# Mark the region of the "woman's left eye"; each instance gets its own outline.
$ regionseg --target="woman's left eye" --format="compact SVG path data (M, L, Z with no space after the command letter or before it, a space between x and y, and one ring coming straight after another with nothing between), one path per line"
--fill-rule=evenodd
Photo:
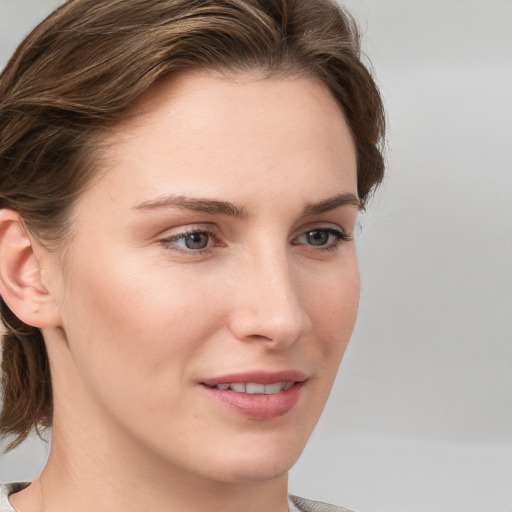
M320 228L310 229L304 232L294 240L293 244L296 245L302 244L314 247L318 247L320 249L327 250L336 248L340 242L351 239L351 237L345 234L343 230L329 227L330 228Z

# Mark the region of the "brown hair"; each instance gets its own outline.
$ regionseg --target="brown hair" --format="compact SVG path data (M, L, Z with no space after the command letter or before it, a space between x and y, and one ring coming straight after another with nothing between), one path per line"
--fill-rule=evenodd
M257 69L267 74L298 74L316 77L327 85L343 110L355 141L358 160L358 192L363 206L374 187L382 180L384 166L381 150L384 134L384 115L379 93L370 73L361 62L359 35L352 18L331 0L69 0L32 31L14 54L0 77L0 207L17 211L28 228L45 243L57 242L64 236L73 204L93 173L99 130L119 119L157 80L169 74L196 69L211 69L236 72ZM43 338L40 331L21 322L0 298L1 313L5 326L2 367L3 407L0 418L0 434L14 435L13 448L34 429L51 425L53 404L49 365Z

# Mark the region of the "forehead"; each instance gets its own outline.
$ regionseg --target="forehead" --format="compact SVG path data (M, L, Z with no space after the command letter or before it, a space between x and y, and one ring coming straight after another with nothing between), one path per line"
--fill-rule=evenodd
M353 140L341 109L327 87L317 80L296 76L263 78L255 75L217 76L202 71L180 75L159 82L136 104L128 117L114 127L106 143L106 162L100 174L112 190L122 189L129 193L127 184L131 184L134 204L143 194L150 198L166 193L188 194L190 186L198 194L235 196L250 185L253 193L271 186L284 186L291 181L316 180L338 182L337 187L355 188L356 158Z

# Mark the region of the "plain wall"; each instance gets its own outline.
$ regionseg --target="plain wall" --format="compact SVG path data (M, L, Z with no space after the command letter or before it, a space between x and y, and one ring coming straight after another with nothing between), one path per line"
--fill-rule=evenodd
M359 319L327 409L304 454L290 475L292 492L340 504L362 512L510 512L512 508L512 44L512 0L346 0L345 5L354 13L363 30L365 51L372 61L387 105L389 130L387 178L362 220L363 229L358 241L363 284ZM0 67L27 31L59 2L55 0L0 0ZM47 448L34 438L17 451L0 457L0 481L31 479L41 470Z

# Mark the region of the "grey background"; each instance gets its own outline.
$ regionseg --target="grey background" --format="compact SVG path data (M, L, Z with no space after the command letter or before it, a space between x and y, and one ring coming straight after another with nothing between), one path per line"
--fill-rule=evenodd
M389 124L388 173L385 183L363 218L359 246L363 284L359 320L328 407L304 454L291 474L291 490L302 495L338 503L362 512L484 512L512 512L512 52L512 0L346 0L346 4L359 20L364 33L364 46L373 63L387 104ZM28 29L59 3L55 0L0 0L0 67ZM34 438L15 453L0 456L0 480L33 479L43 464L47 448Z

